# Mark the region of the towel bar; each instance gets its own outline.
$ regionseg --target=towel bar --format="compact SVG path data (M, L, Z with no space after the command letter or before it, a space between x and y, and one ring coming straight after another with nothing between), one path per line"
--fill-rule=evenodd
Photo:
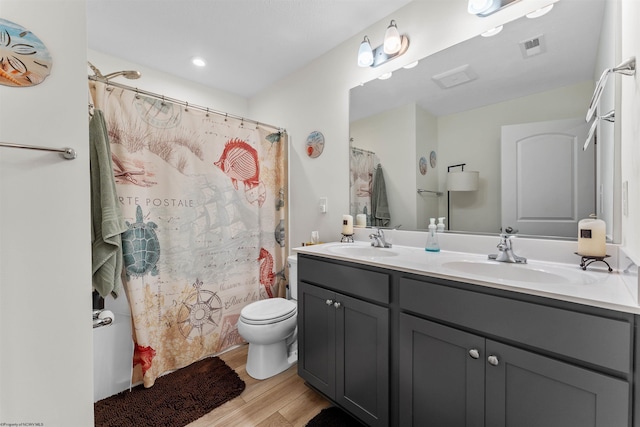
M36 150L60 153L65 159L70 160L75 159L77 156L76 151L72 148L67 147L60 149L45 147L26 145L16 144L10 143L0 142L0 147L16 148Z
M419 194L426 193L432 193L438 196L440 196L444 193L438 191L428 190L421 189L417 189L417 193Z

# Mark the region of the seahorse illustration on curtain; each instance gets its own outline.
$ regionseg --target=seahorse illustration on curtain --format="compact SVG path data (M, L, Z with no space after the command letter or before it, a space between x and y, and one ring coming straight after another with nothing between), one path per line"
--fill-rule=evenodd
M255 149L244 141L239 139L231 139L225 145L224 151L218 161L213 163L218 167L230 178L235 189L238 189L238 181L242 181L244 185L245 193L247 200L251 203L258 202L258 206L262 206L266 198L266 190L264 185L259 178L260 173L258 155Z
M260 261L260 282L264 287L269 298L273 298L274 296L273 288L275 281L276 276L273 270L274 263L272 255L264 248L261 248L260 251L258 261Z

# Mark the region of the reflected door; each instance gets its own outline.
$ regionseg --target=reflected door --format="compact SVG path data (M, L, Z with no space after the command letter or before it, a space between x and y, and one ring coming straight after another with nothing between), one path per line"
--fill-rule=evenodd
M522 234L546 235L570 237L577 237L577 221L596 212L595 187L595 155L594 144L590 144L586 152L581 150L588 132L588 124L582 119L568 119L503 126L501 137L501 161L502 213L501 224L502 228L512 227Z

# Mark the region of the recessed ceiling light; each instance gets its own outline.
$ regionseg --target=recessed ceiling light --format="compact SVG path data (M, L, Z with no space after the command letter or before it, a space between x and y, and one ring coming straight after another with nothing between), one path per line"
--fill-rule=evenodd
M409 69L416 67L419 63L419 61L414 61L404 66L404 67L402 68Z
M496 27L495 27L482 33L481 32L481 36L486 37L490 37L496 35L502 31L503 27L503 25L501 25Z
M392 72L388 72L379 76L378 79L383 80L389 79L392 75Z
M551 4L547 6L532 12L526 15L527 18L531 18L531 19L540 17L546 14L553 8L554 4Z
M195 57L192 59L192 63L197 66L199 67L203 67L206 66L206 62L203 58L199 57Z

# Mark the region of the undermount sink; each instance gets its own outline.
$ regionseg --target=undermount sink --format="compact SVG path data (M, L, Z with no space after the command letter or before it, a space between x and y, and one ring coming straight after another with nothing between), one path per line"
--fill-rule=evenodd
M452 261L441 264L443 267L463 273L465 273L511 281L538 283L555 283L560 284L577 282L578 277L585 273L577 269L575 271L564 268L556 268L554 272L544 269L532 267L527 264L516 264L491 261ZM580 282L584 284L584 277L580 277Z
M381 248L369 246L363 246L357 245L353 246L349 245L340 245L336 246L328 247L328 251L336 254L357 257L373 258L397 256L399 253L390 248Z

